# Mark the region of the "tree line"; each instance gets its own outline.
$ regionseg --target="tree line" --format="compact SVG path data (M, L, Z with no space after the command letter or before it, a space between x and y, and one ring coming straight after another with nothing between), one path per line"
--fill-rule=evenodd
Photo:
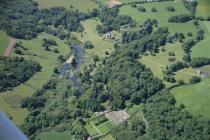
M25 82L33 76L33 75L41 70L41 67L37 62L25 60L24 58L13 57L15 58L0 57L0 91L3 92L7 90L11 90L15 87Z

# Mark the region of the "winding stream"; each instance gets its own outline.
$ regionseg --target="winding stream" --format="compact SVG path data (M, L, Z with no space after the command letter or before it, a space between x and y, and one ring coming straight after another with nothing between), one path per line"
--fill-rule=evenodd
M73 45L70 47L71 49L72 54L74 57L72 61L74 61L74 63L64 63L62 67L61 66L59 73L60 71L60 75L70 78L68 79L71 80L72 83L75 88L78 89L78 95L81 95L82 94L82 90L81 85L78 81L77 75L76 72L77 74L79 67L80 69L80 65L84 62L84 56L85 52L84 48L83 48L79 45ZM69 73L70 71L70 75Z

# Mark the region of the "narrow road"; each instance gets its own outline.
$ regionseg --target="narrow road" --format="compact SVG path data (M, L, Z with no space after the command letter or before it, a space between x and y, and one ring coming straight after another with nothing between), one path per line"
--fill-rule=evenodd
M16 42L16 40L14 38L10 37L8 46L5 51L3 55L3 56L8 57L9 57Z

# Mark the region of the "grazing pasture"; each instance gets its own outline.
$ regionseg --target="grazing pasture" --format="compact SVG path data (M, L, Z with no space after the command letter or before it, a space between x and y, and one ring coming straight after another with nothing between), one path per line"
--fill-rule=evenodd
M70 132L65 132L61 133L53 131L49 131L51 132L43 132L39 134L36 138L38 140L74 140L74 138L71 134L70 136Z
M111 134L109 134L102 139L103 140L115 140Z
M197 12L197 16L202 16L200 17L206 18L210 17L210 11L209 13L210 7L210 1L208 0L198 0Z
M175 71L175 76L174 76L176 80L182 80L180 79L184 80L185 83L189 83L189 82L193 75L194 76L198 76L197 73L197 71L195 69L191 68L185 68L181 70L180 70L176 72Z
M172 16L183 14L190 14L190 13L183 5L181 1L182 0L177 0L175 1L157 2L141 4L137 4L137 8L132 7L131 5L126 5L120 8L120 14L123 15L128 15L132 17L138 24L143 24L144 21L149 18L158 20L160 24L160 26L163 26L168 27L170 32L173 33L184 33L185 35L189 32L192 32L194 36L195 32L195 28L193 24L193 21L191 21L184 23L170 23L169 24L168 19ZM174 12L170 12L165 9L169 6L171 6L175 8L175 10ZM141 12L137 9L139 6L143 6L146 10L146 12ZM157 10L157 12L152 12L151 10L154 6Z
M109 118L104 115L101 115L97 117L91 117L93 118L89 119L85 126L86 129L91 137L97 137L108 134L111 130L113 128L117 125L109 119Z
M85 128L88 132L91 137L99 136L100 135L98 131L97 131L95 127L94 128L92 124L87 124L86 123Z
M59 6L65 7L67 9L78 9L79 11L86 12L95 8L97 8L100 6L97 3L91 0L37 0L38 4L39 4L39 8L49 8Z
M106 122L99 124L97 127L103 135L105 135L111 131L111 129L115 127L115 124L114 123L110 121L106 121Z
M175 97L177 101L177 105L183 104L189 112L195 115L201 115L204 117L209 119L210 117L210 107L209 109L210 104L209 99L210 101L210 79L205 79L201 81L201 82L194 85L186 85L178 87L175 88L171 90L172 93Z
M139 104L141 105L134 105L130 108L125 111L132 117L133 114L134 116L134 114L143 110L143 104Z
M206 57L210 58L210 44L209 46L210 42L210 22L206 21L201 21L203 22L200 22L203 29L205 33L204 36L204 40L203 40L197 44L191 49L192 51L191 56L194 57Z
M198 68L205 74L207 74L207 77L210 78L210 65L208 65Z
M128 4L134 2L145 1L143 0L112 0L112 1L115 1L120 2L124 4ZM101 3L102 5L106 4L110 1L111 1L111 0L97 0L97 2Z
M64 42L57 38L53 36L45 34L41 34L36 38L32 40L20 40L25 48L29 50L23 50L24 55L20 55L23 57L28 60L32 60L39 63L42 67L42 70L33 76L25 83L18 86L11 91L7 91L6 93L2 93L2 95L0 95L0 110L1 110L6 113L13 118L13 121L18 125L23 124L24 120L28 113L29 112L25 109L20 108L20 103L23 98L27 97L32 95L36 90L41 88L43 84L45 84L50 78L53 73L54 67L58 66L59 64L57 60L57 58L60 54L66 55L69 53L69 48ZM55 53L51 51L45 51L42 46L41 48L42 40L44 38L48 38L53 39L57 42L58 46L57 49L58 49L60 53ZM19 56L13 52L11 57L18 56Z
M77 39L83 43L85 43L87 41L91 41L91 42L94 46L94 48L90 49L86 49L86 62L90 62L93 56L97 54L100 57L104 57L106 51L110 52L114 50L113 43L114 42L111 42L104 40L102 36L99 36L98 32L97 34L96 26L100 24L99 20L94 19L90 19L90 20L83 21L82 24L85 30L84 31L81 35L81 33L73 33L77 38Z
M6 32L5 32L1 30L0 31L0 55L1 57L4 53L8 45L9 41L9 37Z
M181 61L183 60L184 52L182 48L180 43L176 43L174 44L167 44L166 46L162 46L161 49L164 48L165 48L165 51L161 51L160 49L160 52L154 55L149 54L144 56L142 56L141 60L140 58L140 62L150 68L154 75L161 79L163 79L164 76L162 72L165 68L165 67L170 65L177 61ZM195 70L191 68L185 68L175 73L175 79L177 80L182 79L187 83L188 83L190 78L194 75L196 75L196 70ZM174 52L175 56L169 56L168 53L170 52ZM175 58L175 61L173 62L171 62L170 63L169 58ZM170 86L172 84L164 81L164 84L166 84L166 86Z

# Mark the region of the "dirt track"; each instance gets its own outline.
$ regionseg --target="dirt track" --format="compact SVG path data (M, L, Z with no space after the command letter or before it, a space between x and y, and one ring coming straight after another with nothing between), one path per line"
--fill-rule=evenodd
M115 6L120 5L123 3L117 0L109 0L107 3L108 7L111 8Z
M8 46L5 51L3 55L4 56L9 57L16 42L16 40L14 38L10 37Z

